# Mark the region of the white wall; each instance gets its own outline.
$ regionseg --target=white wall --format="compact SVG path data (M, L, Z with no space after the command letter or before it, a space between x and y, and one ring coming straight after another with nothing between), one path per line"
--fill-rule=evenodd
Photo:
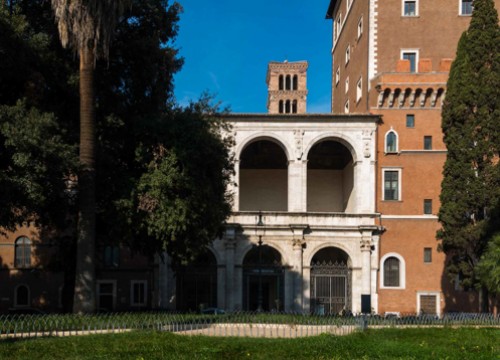
M239 206L240 211L287 211L287 204L288 192L287 179L288 175L286 169L240 169L239 196L240 203Z

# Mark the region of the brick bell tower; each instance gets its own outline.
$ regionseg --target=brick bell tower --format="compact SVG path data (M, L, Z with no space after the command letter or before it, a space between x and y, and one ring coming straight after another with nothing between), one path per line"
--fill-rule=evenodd
M269 62L266 80L268 88L268 96L267 105L268 113L273 114L302 114L306 113L307 86L307 71L308 65L307 61L289 62L285 60L284 62Z

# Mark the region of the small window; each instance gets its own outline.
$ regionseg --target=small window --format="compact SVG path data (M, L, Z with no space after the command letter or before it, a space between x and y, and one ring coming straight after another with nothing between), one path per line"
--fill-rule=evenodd
M412 114L407 114L406 117L406 127L410 128L414 128L415 124L415 116Z
M357 29L357 38L358 40L361 36L363 32L363 17L361 17L358 22Z
M383 170L383 178L384 193L383 191L384 199L382 200L400 200L400 192L399 194L400 187L399 180L400 172L397 170Z
M424 199L424 214L432 214L432 199Z
M336 80L336 85L338 85L340 81L340 67L338 67L336 71L336 77L335 82Z
M282 114L284 110L284 105L283 100L280 100L279 103L279 113Z
M362 78L360 78L357 83L356 88L356 101L359 102L362 97Z
M345 52L345 63L347 67L348 62L349 64L350 58L350 45L348 45Z
M395 257L390 257L385 260L383 267L384 275L384 287L400 287L400 260Z
M432 150L432 136L424 136L424 150Z
M420 302L419 311L419 315L438 315L438 311L437 306L438 306L437 295L429 294L420 294L419 297L419 304Z
M342 14L341 12L337 18L336 34L336 38L338 38L340 35L342 23Z
M146 306L147 302L147 295L146 291L147 287L147 282L145 281L131 281L131 306Z
M27 285L18 285L15 289L15 299L14 303L16 307L26 307L30 305L30 291Z
M430 248L426 247L425 249L424 247L424 263L431 263L432 261L432 248Z
M471 0L460 0L460 15L472 15L473 9L473 1Z
M285 105L285 113L288 114L290 113L291 109L291 107L290 100L286 100Z
M410 72L417 72L418 70L417 66L418 62L418 52L416 51L409 51L403 50L401 53L401 59L406 60L408 60L410 64Z
M31 240L27 237L24 236L19 238L15 241L15 268L29 268L31 265Z
M290 75L286 75L285 82L285 90L291 90L291 79Z
M417 5L418 5L416 0L403 0L403 16L417 16L418 14L418 10Z
M385 153L394 153L398 151L397 140L397 134L393 131L389 131L386 135Z
M349 112L349 101L348 99L345 103L344 107L344 111L347 115Z
M293 90L297 90L298 88L298 77L299 76L295 75L294 74L292 83L293 85Z
M297 113L297 100L293 100L292 103L292 113L295 114Z
M345 81L345 93L347 94L349 90L349 77L347 77Z
M99 280L97 284L97 295L98 311L112 311L115 309L116 299L116 281L112 280Z
M279 75L279 90L283 90L284 88L284 79L283 75Z
M120 250L118 246L105 246L104 251L104 266L108 268L117 268L119 265Z

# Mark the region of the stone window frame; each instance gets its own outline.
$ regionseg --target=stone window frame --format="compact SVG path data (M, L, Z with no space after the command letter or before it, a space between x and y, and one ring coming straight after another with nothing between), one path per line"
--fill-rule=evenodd
M348 109L350 108L349 103L349 101L348 98L344 105L344 112L345 114L349 114L350 110Z
M113 279L101 279L96 281L96 299L97 309L101 309L100 303L100 299L101 295L100 286L102 284L112 284L113 288L112 290L113 310L116 309L117 301L117 280ZM105 295L107 294L106 292Z
M356 101L357 103L361 100L362 96L362 77L361 75L357 82L356 87Z
M358 21L357 28L357 40L359 41L363 33L363 17L362 15Z
M441 308L440 304L441 302L441 293L438 291L417 291L416 296L417 305L416 310L417 308L417 314L421 314L421 296L436 296L436 314L439 318L441 315Z
M462 16L472 16L473 6L473 1L471 0L459 0L458 3L459 11L459 15ZM463 12L464 8L464 2L470 3L470 13L465 13Z
M382 201L385 201L398 202L402 201L402 170L401 168L393 167L386 167L382 168L382 185L381 183L382 191ZM385 173L387 172L398 172L397 186L398 184L397 199L386 199L385 196Z
M384 150L386 154L393 154L398 153L399 149L399 137L397 132L391 127L391 129L390 130L386 132L384 139L385 139L384 144ZM390 134L394 135L395 139L395 144L394 149L389 149L388 138Z
M350 44L348 44L345 51L345 66L347 66L350 61L351 55L351 53Z
M380 261L380 268L379 275L380 289L395 290L402 290L406 289L406 264L404 258L399 253L391 252L385 254ZM399 260L399 286L386 286L384 276L384 263L390 258L395 258Z
M336 77L335 81L337 87L340 81L340 66L338 66L336 72Z
M131 280L130 283L130 306L137 307L146 307L147 305L147 280ZM142 284L144 285L143 296L143 300L144 301L140 302L135 301L135 288L134 290L135 285L140 285L138 284Z
M410 66L410 72L413 73L418 73L419 71L419 49L409 48L411 49L401 49L400 54L400 59L403 60L404 58L404 54L414 53L415 55L415 68L413 72Z
M402 0L401 12L401 16L404 17L418 17L419 15L419 0ZM408 3L415 3L415 13L413 14L406 14L406 4Z
M347 94L349 90L349 76L347 76L345 82L345 87L344 91L346 95Z

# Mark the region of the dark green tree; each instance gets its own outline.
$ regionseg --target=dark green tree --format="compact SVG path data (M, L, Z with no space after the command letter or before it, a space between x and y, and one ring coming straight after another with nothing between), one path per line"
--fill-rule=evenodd
M498 164L499 144L499 126L500 113L498 107L500 99L500 30L498 24L498 15L492 0L475 0L473 12L469 28L462 36L458 45L456 57L452 65L448 82L446 98L443 105L442 124L444 139L448 152L443 174L439 219L443 228L438 232L438 236L442 241L440 246L447 256L446 270L451 275L459 275L464 287L481 287L475 270L491 236L498 228L498 220L494 210L498 206L500 185Z

